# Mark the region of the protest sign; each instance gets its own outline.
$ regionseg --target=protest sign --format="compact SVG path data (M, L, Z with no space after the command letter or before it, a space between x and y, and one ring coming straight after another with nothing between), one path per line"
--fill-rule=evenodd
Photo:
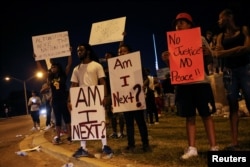
M74 87L70 88L70 97L72 106L71 117L72 139L73 140L99 140L103 138L106 138L106 133L105 110L103 104L102 106L102 101L104 98L104 89L103 85L100 85L96 86L92 86Z
M108 64L110 80L112 104L113 110L114 113L119 112L124 112L136 110L142 110L146 109L145 101L145 97L142 85L143 85L142 70L141 65L140 52L138 51L136 52L135 52L120 56L108 59Z
M66 31L62 32L47 34L35 36L32 37L33 48L35 56L35 60L43 60L60 57L69 56L71 55L69 39L68 32Z
M118 18L100 22L94 23L92 25L89 42L89 44L94 45L109 43L114 42L123 41L123 34L125 29L125 25L126 17L120 17L122 18Z
M178 84L196 82L205 79L203 57L202 45L202 41L201 34L199 26L198 28L194 28L186 30L174 31L168 32L166 33L169 52L170 54L169 58L170 64L170 69L171 83L174 84Z

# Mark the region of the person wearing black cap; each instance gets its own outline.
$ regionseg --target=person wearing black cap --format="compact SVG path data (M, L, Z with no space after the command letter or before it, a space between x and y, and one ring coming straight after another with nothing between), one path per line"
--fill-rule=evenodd
M196 118L196 108L203 121L204 125L208 138L210 146L210 151L217 151L218 147L216 144L216 139L215 134L214 123L211 114L216 111L215 106L214 98L209 80L206 74L202 81L195 81L191 83L181 84L177 84L175 88L176 92L176 102L177 114L182 117L186 117L186 128L188 140L188 148L184 152L180 159L188 159L192 157L198 156L198 152L195 145L196 125L195 126ZM190 29L194 27L194 23L192 18L190 14L186 13L179 13L173 23L177 31L182 30ZM211 51L209 50L209 46L204 37L202 37L202 43L203 55L206 56L211 55ZM171 52L170 55L171 57Z
M232 143L225 149L229 150L235 150L239 149L238 136L239 114L238 116L239 105L238 100L240 89L242 91L248 111L250 111L250 49L250 40L249 27L245 26L245 25L240 27L235 24L233 11L229 9L225 9L219 14L219 18L218 23L220 28L223 29L223 33L218 34L217 38L216 47L213 55L217 58L222 58L224 64L223 75L224 86L226 90L230 111L230 123Z

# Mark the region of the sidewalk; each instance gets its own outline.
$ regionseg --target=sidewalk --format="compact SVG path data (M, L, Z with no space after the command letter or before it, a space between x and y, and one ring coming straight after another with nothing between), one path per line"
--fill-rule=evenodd
M74 165L74 167L80 167L84 166L93 167L114 167L114 165L110 165L99 160L95 158L82 157L77 159L73 157L72 156L73 152L72 152L68 149L66 149L62 146L64 145L55 145L48 141L44 136L45 131L39 131L41 132L34 133L31 135L25 138L20 144L20 150L27 149L31 146L35 147L36 146L41 146L41 151L42 151L60 160L66 164L67 163L72 162Z

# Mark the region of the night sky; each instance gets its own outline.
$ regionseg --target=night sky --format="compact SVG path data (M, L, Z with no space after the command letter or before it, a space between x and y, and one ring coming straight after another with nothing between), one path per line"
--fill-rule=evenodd
M132 50L141 52L142 65L150 69L153 75L156 74L155 69L155 56L153 44L153 33L155 36L156 48L159 64L159 68L163 68L164 64L161 60L161 52L167 49L166 38L166 31L173 31L172 22L179 12L187 12L191 14L196 25L201 27L203 33L209 29L215 32L218 32L217 24L218 16L220 11L228 7L234 10L237 15L237 20L241 23L249 24L250 17L249 16L248 2L220 1L203 0L198 3L192 0L186 1L169 0L160 2L155 1L137 2L124 2L120 1L114 2L95 1L87 2L81 2L76 1L66 2L37 2L21 2L15 3L6 2L7 4L1 6L1 56L0 77L1 75L0 99L7 99L11 91L23 91L23 85L15 81L6 83L3 79L4 76L10 75L24 81L36 73L36 66L35 61L32 56L33 52L32 41L32 36L65 31L69 32L70 43L73 48L73 64L72 68L79 63L76 53L76 48L79 43L88 42L92 24L93 23L121 17L126 16L126 30L125 42L131 46ZM114 43L92 46L99 56L103 58L106 51L117 53L119 42ZM42 84L42 80L33 79L27 82L27 90L39 90ZM60 58L61 63L66 63L65 58Z

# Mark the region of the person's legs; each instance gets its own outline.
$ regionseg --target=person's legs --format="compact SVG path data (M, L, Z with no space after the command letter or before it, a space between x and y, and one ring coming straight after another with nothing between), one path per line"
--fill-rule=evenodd
M211 116L207 116L209 117L202 117L202 118L204 125L206 131L210 146L211 149L216 147L216 142L215 131L214 124L213 120Z
M129 148L133 148L135 147L134 132L134 111L130 111L128 112L124 112L124 115L126 123L127 136L128 146Z
M238 113L239 106L238 101L239 85L239 75L241 75L239 69L235 69L231 70L232 69L228 69L224 71L223 76L224 85L226 90L228 103L229 105L230 113L229 117L231 134L231 146L228 147L239 145L238 144L238 126L239 122Z
M196 132L195 121L195 117L187 117L186 120L186 128L188 141L188 145L194 147L195 147L195 138Z
M134 114L137 125L138 126L141 138L141 140L143 147L143 148L145 152L148 147L149 147L148 132L147 126L145 120L143 116L143 111L141 110L137 110L139 111L135 111Z
M122 113L118 113L119 124L120 132L120 136L118 137L122 138L125 137L124 132L124 124L125 126L124 114Z
M46 103L46 124L47 128L49 126L51 126L51 108L50 103L48 100Z

